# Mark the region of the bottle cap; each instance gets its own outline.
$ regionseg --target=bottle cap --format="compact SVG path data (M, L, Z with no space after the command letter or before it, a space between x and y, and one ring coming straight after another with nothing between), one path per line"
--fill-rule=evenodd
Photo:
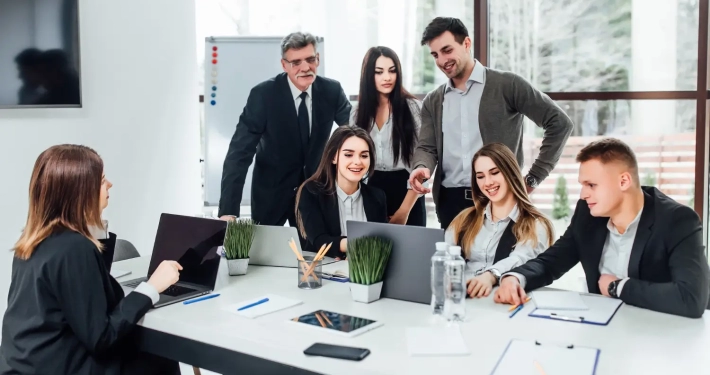
M447 251L449 246L446 242L438 242L435 244L437 252L438 251Z
M459 246L452 246L450 247L449 247L448 251L450 255L456 255L460 256L461 254L461 247Z

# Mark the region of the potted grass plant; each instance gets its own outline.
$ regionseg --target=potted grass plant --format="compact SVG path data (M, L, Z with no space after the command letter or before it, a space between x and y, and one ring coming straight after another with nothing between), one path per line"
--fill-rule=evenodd
M389 240L378 237L363 237L354 239L348 241L348 261L351 295L354 301L369 303L380 298L380 294L382 289L382 283L384 272L392 250L393 243Z
M228 267L229 275L246 275L249 261L249 253L255 234L255 227L256 223L251 219L244 219L240 218L228 223L226 234L223 247Z

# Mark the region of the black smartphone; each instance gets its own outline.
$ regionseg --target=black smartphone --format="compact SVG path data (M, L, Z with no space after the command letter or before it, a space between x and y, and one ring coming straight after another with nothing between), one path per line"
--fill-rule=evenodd
M304 355L317 356L349 360L359 361L371 354L369 349L350 347L319 343L316 343L303 351Z

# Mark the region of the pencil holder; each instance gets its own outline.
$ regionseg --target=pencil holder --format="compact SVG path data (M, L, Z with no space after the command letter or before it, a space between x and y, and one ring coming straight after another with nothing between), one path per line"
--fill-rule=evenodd
M302 261L298 261L298 287L302 289L319 289L322 285L322 264L320 260L314 261L314 256L304 256Z

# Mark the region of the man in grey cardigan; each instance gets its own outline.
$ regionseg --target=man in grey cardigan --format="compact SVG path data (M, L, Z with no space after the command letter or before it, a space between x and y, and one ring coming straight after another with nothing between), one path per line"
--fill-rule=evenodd
M484 66L471 56L472 41L464 24L457 18L437 17L425 28L421 43L427 45L439 68L450 80L428 94L424 100L421 112L422 122L418 143L412 163L415 169L411 173L409 183L418 194L426 194L431 190L422 184L431 177L432 170L438 169L432 187L438 217L442 228L446 229L451 222L462 210L473 205L471 194L472 168L471 163L473 156L484 144L499 142L507 145L516 156L521 169L524 163L522 141L524 115L544 129L544 136L538 157L533 163L525 180L529 193L548 176L558 161L573 127L571 118L546 95L533 87L523 78L513 73L495 70Z

